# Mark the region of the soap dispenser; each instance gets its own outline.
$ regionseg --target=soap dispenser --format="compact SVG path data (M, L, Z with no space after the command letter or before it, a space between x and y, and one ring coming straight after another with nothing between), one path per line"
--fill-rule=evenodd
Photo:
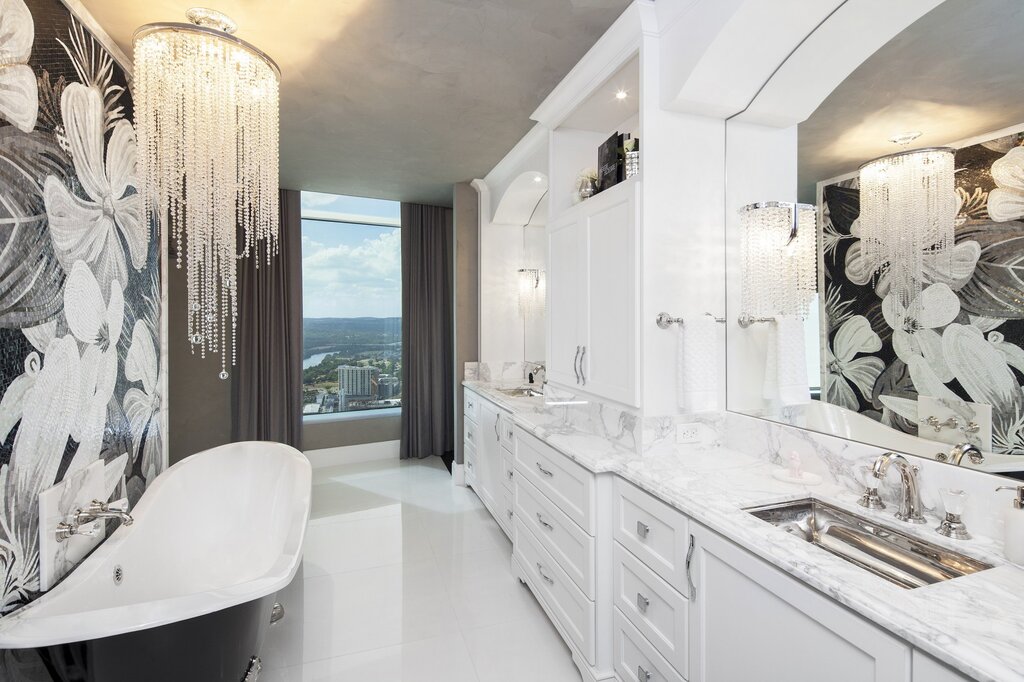
M1024 565L1024 485L1019 486L1000 486L995 490L1012 490L1016 492L1016 496L1013 501L1013 508L1006 511L1004 525L1004 551L1007 558L1014 563Z

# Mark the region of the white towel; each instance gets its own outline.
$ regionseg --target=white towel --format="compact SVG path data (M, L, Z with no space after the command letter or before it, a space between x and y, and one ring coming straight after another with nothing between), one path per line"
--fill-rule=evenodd
M700 315L687 319L679 327L677 370L677 389L680 408L689 413L712 411L719 409L718 401L719 387L718 326L714 318L708 315Z
M810 403L810 392L807 374L804 321L794 316L781 316L769 323L765 371L763 389L763 397L767 400L788 406Z

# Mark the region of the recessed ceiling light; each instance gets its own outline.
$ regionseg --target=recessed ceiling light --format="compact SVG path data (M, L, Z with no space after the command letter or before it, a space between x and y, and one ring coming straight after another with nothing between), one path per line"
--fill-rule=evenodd
M535 176L533 180L535 183L539 183L543 180L542 176L538 175L536 176Z
M889 138L889 141L896 144L904 146L908 145L923 134L919 131L907 131L905 132L899 133Z
M619 100L623 100L627 98L628 97L628 93L624 90L621 89L616 92L615 98Z

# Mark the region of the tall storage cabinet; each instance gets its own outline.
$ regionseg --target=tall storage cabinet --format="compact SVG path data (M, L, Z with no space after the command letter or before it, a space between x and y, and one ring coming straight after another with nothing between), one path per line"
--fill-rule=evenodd
M637 237L640 185L635 179L613 187L569 210L548 226L548 272L549 380L566 387L632 406L640 405L638 319L639 283Z

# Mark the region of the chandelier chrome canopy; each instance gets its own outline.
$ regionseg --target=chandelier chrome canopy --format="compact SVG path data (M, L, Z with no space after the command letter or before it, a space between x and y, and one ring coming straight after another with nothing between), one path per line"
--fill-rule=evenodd
M860 187L859 233L863 260L871 265L875 279L886 278L887 292L899 304L892 307L898 325L912 324L920 315L919 305L927 271L950 272L957 205L954 181L954 149L938 147L903 151L875 159L861 166L859 175Z
M810 302L817 291L816 258L816 209L814 205L775 201L748 204L740 209L742 268L742 306L744 315L754 318L770 318L776 316L796 316L802 319L806 318Z
M237 24L214 9L192 8L186 14L191 23L163 23L143 25L134 35L134 74L140 184L148 216L168 225L176 250L176 266L187 272L188 338L194 352L221 354L221 378L226 380L228 359L233 366L236 360L237 296L237 259L248 256L267 263L278 250L279 96L280 70L274 61L256 47L232 35Z

